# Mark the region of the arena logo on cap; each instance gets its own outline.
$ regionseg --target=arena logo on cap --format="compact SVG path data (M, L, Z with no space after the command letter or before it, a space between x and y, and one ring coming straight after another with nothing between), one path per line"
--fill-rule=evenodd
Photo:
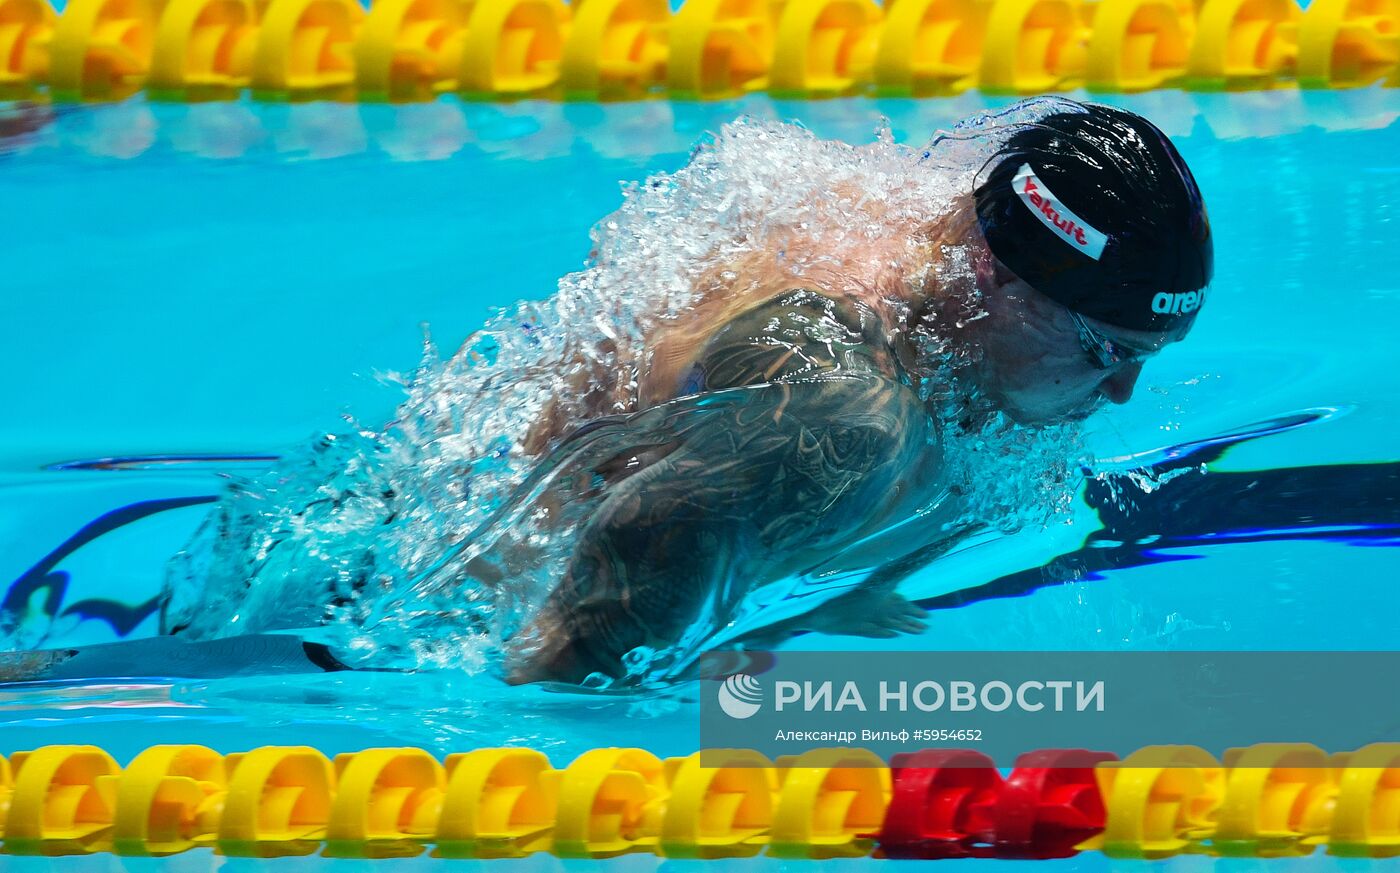
M1029 164L1022 164L1013 178L1012 183L1015 193L1039 220L1066 242L1094 260L1099 260L1107 241L1107 235L1089 225L1064 205L1037 176Z
M1155 314L1191 314L1204 303L1205 291L1203 289L1198 291L1184 292L1159 292L1152 298L1152 309Z

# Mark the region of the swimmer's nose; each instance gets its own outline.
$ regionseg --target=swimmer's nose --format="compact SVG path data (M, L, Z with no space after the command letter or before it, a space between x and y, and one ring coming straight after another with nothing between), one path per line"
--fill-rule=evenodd
M1114 372L1106 378L1099 384L1098 389L1110 402L1121 405L1126 403L1130 400L1143 368L1142 363L1133 363Z

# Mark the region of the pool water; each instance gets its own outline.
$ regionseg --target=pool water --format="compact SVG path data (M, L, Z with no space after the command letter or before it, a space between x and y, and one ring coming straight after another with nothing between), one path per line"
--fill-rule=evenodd
M10 377L0 384L0 625L24 648L75 646L152 636L164 562L189 539L228 474L247 474L348 418L376 427L401 399L392 377L419 364L426 327L439 347L452 349L499 305L544 297L589 255L589 226L620 204L619 182L682 166L698 137L740 114L800 120L821 136L868 143L884 115L898 140L917 143L970 112L1007 102L971 94L954 99L572 105L541 103L386 106L144 103L7 110L28 120L0 142L0 232L6 263L0 286L0 351ZM1209 307L1190 337L1149 364L1132 404L1102 412L1090 425L1089 446L1103 469L1200 467L1139 498L1139 513L1126 517L1091 486L1070 521L979 543L923 571L900 590L931 609L927 633L888 641L801 637L792 646L813 649L1390 649L1394 641L1400 532L1400 460L1390 428L1400 410L1400 215L1400 90L1097 97L1148 115L1174 137L1206 194L1216 238L1217 272ZM0 753L65 742L98 743L123 761L155 742L198 742L226 752L272 743L309 743L329 753L389 744L446 752L513 743L545 750L559 767L587 747L636 744L662 755L688 754L699 744L694 687L636 698L589 697L507 686L490 676L443 671L161 681L161 677L0 688ZM1239 863L1288 870L1358 865L1321 858ZM197 852L170 864L252 866ZM1188 856L1165 862L1174 870L1236 864ZM1056 866L1100 870L1109 862L1084 854ZM634 856L608 867L650 870L663 861ZM79 862L9 859L10 870ZM106 858L84 862L137 869L147 862ZM516 868L563 866L537 858Z

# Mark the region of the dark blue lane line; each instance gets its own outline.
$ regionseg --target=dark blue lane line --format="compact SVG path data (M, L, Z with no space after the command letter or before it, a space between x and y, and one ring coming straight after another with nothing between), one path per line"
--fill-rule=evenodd
M215 502L218 497L210 495L160 499L137 502L108 512L88 523L41 559L11 584L0 602L0 634L12 633L23 620L32 597L39 592L44 592L43 612L51 618L58 617L70 580L69 572L53 569L63 560L87 544L112 531L162 512ZM108 621L119 635L124 636L158 608L158 597L134 607L115 601L85 600L71 606L63 613L75 612Z
M985 600L1025 596L1041 588L1079 579L1099 580L1109 571L1197 558L1191 555L1165 554L1166 550L1250 542L1327 542L1370 547L1400 546L1400 461L1279 468L1258 471L1192 473L1169 480L1152 492L1144 492L1120 473L1086 483L1085 501L1096 510L1103 527L1088 536L1082 548L1056 557L1038 567L1028 568L976 586L917 601L927 609L950 609ZM1221 457L1230 446L1256 437L1249 435L1225 441L1210 441L1150 469L1157 474L1208 463Z
M47 471L123 471L138 470L145 471L172 467L186 469L200 465L212 464L219 465L255 463L272 463L279 459L278 455L252 454L170 454L166 455L143 455L119 456L58 462L46 465L40 469Z
M144 621L159 610L164 595L158 594L141 604L131 605L108 599L92 598L79 601L62 610L61 616L77 615L84 620L96 619L106 622L119 637L125 637L133 631Z

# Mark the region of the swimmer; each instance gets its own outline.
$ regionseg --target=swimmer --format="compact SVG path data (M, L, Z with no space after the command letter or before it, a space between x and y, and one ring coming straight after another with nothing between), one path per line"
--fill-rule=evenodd
M329 436L256 479L235 481L175 562L159 606L162 637L82 651L28 652L0 660L0 679L91 676L117 662L169 676L459 665L485 650L510 681L627 685L682 676L703 648L768 648L804 630L875 637L920 631L926 614L900 597L899 584L1018 501L1046 496L1043 469L1016 467L1015 441L1067 432L1105 402L1127 403L1147 358L1184 337L1204 304L1212 269L1210 228L1198 188L1174 147L1151 123L1124 111L1055 98L1029 101L940 135L923 154L886 143L868 150L826 144L779 125L741 124L687 169L644 189L660 192L606 227L594 265L562 285L550 320L525 303L471 338L458 355L411 386L414 393L387 427ZM625 282L638 275L664 277L655 287L630 292Z
M907 282L907 265L891 268L892 251L908 251L906 239L795 276L778 253L735 265L699 299L689 316L651 337L636 412L579 422L545 416L527 443L543 455L566 454L608 483L599 506L589 515L563 578L508 652L508 680L580 683L593 674L622 680L625 655L642 647L663 651L699 628L723 628L744 596L762 584L791 576L861 568L872 571L860 588L742 642L765 646L804 629L878 637L921 630L923 613L896 594L897 583L949 548L961 533L939 523L957 510L954 499L926 518L922 514L946 487L946 458L927 390L914 379L916 322L959 349L969 364L964 394L1028 428L1087 416L1104 403L1127 403L1147 359L1186 335L1204 303L1213 268L1211 233L1201 193L1178 151L1161 131L1140 116L1115 108L1058 99L1049 114L1011 129L965 196L930 225L907 231L926 261L922 282ZM686 417L671 412L685 398L705 398L714 414ZM973 289L945 280L952 258L964 259ZM919 525L879 537L892 523L918 516ZM783 251L804 243L795 233Z

